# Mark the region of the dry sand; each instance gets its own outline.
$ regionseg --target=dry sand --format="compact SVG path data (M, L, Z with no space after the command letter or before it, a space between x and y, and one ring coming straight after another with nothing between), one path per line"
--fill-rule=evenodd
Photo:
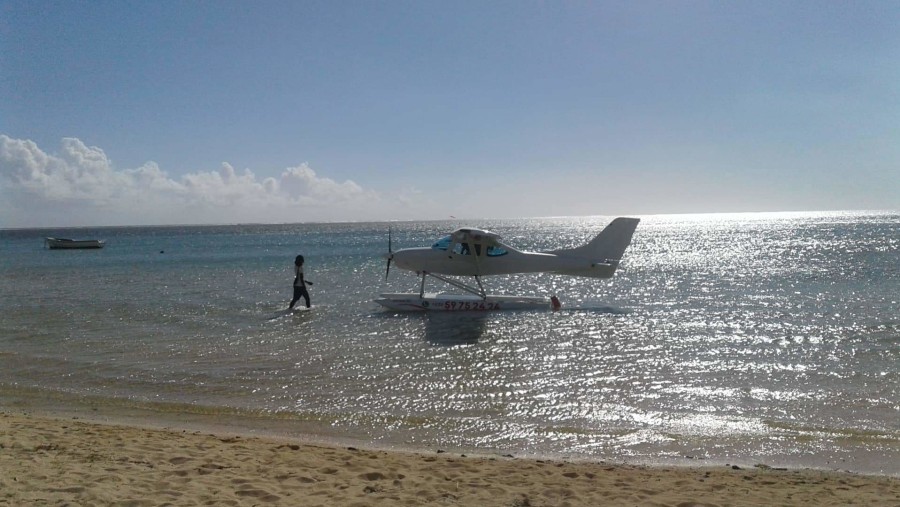
M405 505L530 506L666 505L670 506L753 505L900 505L900 478L817 471L719 467L702 468L642 466L560 462L510 458L395 452L317 445L275 439L104 424L0 412L0 505L259 505L336 506Z

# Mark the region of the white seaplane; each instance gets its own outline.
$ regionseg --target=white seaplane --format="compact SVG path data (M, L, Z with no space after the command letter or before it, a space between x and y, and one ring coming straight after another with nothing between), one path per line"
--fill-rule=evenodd
M598 278L609 278L613 276L638 224L640 219L619 217L606 226L593 240L580 247L543 252L520 251L501 242L498 235L489 231L471 228L461 228L442 238L430 247L410 248L392 251L390 233L386 275L387 280L392 261L398 268L416 272L421 278L420 291L416 293L385 293L374 301L389 309L404 311L478 311L546 308L559 309L559 301L555 298L487 294L480 280L482 276L524 273L548 273ZM468 293L468 294L425 293L425 279L430 276ZM473 276L478 287L452 279L447 276Z

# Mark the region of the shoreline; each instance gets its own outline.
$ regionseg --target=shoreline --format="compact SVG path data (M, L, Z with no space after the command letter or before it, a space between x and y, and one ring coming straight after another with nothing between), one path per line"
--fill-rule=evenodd
M731 467L769 469L781 471L803 470L900 479L900 468L880 466L859 467L864 462L832 455L802 461L780 459L776 456L756 456L739 452L728 456L708 457L662 453L654 457L593 455L574 452L538 453L521 449L456 446L437 443L414 443L375 439L363 429L332 426L332 422L289 413L265 413L188 404L166 403L70 393L11 385L0 385L0 413L19 413L50 419L79 421L93 424L129 426L144 429L233 435L338 447L355 447L378 451L419 454L444 453L473 456L606 464L647 467L704 468ZM859 468L848 467L851 463Z
M387 450L313 442L300 438L281 438L181 428L159 428L30 414L3 405L0 414L0 504L49 503L156 505L169 503L180 505L228 504L235 505L492 505L505 506L634 504L639 505L748 505L771 504L811 505L900 504L900 478L806 469L790 470L765 467L685 466L656 466L551 460L435 452Z

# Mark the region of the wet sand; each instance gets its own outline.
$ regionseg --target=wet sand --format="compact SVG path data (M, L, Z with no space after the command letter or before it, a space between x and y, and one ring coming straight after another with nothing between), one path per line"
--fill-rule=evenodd
M249 505L360 506L379 505L556 506L639 505L692 506L763 505L900 505L900 478L808 470L781 470L764 467L673 467L571 462L443 453L417 453L314 444L297 440L184 430L110 424L0 409L0 505Z

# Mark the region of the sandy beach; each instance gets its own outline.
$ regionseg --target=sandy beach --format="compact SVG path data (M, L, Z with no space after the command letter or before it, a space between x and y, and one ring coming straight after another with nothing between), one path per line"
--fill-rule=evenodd
M159 429L58 418L6 410L0 413L0 505L283 505L328 506L409 505L530 506L658 505L674 506L753 505L900 505L900 478L807 470L778 470L766 467L654 467L600 463L563 462L503 457L469 456L442 452L416 453L321 445L282 439L175 429Z

